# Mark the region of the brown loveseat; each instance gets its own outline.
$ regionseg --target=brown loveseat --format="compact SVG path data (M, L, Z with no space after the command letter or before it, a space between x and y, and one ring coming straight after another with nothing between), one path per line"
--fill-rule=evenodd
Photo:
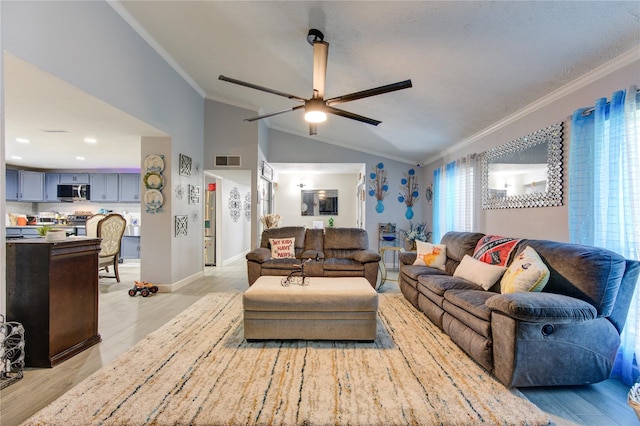
M571 385L595 383L609 378L620 342L620 333L623 328L631 299L640 271L640 262L628 260L617 254L601 248L542 240L521 239L511 252L507 266L528 246L534 249L550 272L548 282L541 292L524 292L501 294L499 279L487 292L479 285L454 275L465 255L473 256L477 243L485 235L477 233L450 232L443 237L441 243L446 245L446 261L444 270L413 264L417 254L408 252L400 253L399 286L405 298L450 336L452 340L477 362L493 374L506 386L542 386Z
M304 262L304 271L308 276L327 277L365 277L375 289L378 271L379 254L368 249L368 236L366 230L357 228L342 228L308 229L301 227L266 228L262 233L260 246L246 255L249 285L253 284L261 275L285 276L294 270L299 270ZM294 244L295 258L274 259L271 255L270 239L291 238L295 238Z

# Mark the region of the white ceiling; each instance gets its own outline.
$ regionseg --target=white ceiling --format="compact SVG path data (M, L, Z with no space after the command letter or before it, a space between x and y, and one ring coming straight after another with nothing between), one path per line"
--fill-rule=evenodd
M477 133L599 66L638 46L640 39L640 2L499 1L392 1L388 2L334 1L321 2L299 1L120 1L111 5L176 64L180 71L205 97L263 113L271 112L298 105L295 101L217 80L220 74L307 98L311 96L313 51L305 38L310 27L320 29L329 45L326 98L342 95L412 78L413 88L343 104L339 108L382 121L377 127L335 116L319 126L315 139L411 163L429 158ZM301 110L266 119L269 127L304 136L309 134ZM23 94L7 91L7 156L14 146L12 136L15 99ZM68 123L60 122L38 123L38 128L65 128ZM131 129L124 123L122 134L129 134ZM14 77L7 72L6 82ZM64 94L56 94L58 103Z
M6 118L5 152L7 164L46 169L136 169L140 167L140 136L167 136L162 132L57 78L10 54L4 54ZM96 143L85 143L84 138L96 138ZM20 143L16 139L27 139L29 143Z

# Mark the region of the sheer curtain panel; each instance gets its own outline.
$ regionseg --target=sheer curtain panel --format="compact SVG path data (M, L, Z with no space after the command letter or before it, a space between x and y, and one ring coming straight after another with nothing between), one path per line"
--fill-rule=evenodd
M434 171L433 237L432 242L439 242L444 234L449 231L473 231L475 227L475 217L474 184L476 168L476 155L469 155L447 164Z
M636 87L632 86L628 90L616 91L608 102L606 98L598 99L593 107L576 110L572 116L570 145L568 207L570 242L607 248L630 259L640 260L640 138L638 102L640 98ZM613 376L620 377L626 384L633 385L639 374L636 358L640 353L640 297L637 286L622 335L622 343L613 372Z

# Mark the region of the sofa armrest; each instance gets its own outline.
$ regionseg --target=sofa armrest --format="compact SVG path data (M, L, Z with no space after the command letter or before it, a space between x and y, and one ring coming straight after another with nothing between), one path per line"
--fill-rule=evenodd
M246 254L246 259L250 261L261 263L271 259L271 251L266 248L261 247L257 248Z
M301 259L311 259L315 260L316 259L321 260L325 258L324 252L317 250L306 250L301 254Z
M519 292L493 296L486 300L485 305L493 311L497 311L517 320L537 323L548 322L560 322L569 323L593 320L597 317L597 312L594 306L582 300L558 294L539 292Z
M380 254L371 250L360 250L355 253L353 257L355 261L362 263L379 262L381 258Z
M399 252L399 258L400 264L405 265L412 265L415 261L417 257L417 252L408 252L403 251Z

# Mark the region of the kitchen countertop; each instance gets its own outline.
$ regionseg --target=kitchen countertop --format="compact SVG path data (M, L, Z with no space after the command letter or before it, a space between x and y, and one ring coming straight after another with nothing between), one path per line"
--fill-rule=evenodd
M39 228L43 226L49 226L53 229L58 228L85 228L85 225L78 225L68 224L64 225L60 224L55 224L57 225L28 225L20 226L16 225L6 226L7 229L12 228L16 228L20 229L27 228L31 228L35 229Z
M100 239L96 238L89 237L83 236L69 236L64 239L57 241L48 241L44 238L30 238L15 240L7 241L6 244L68 244L79 245L77 244L85 245L89 242L100 241Z

